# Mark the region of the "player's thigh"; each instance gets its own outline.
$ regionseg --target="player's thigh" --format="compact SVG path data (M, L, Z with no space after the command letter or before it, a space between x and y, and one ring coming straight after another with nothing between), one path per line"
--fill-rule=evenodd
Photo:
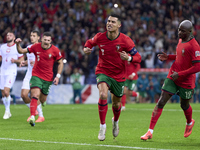
M179 97L180 95L181 99L186 100L191 99L194 92L194 89L187 89L180 87L179 88Z
M22 89L25 89L30 90L30 79L24 78L22 85Z
M134 80L129 80L128 88L130 91L134 91L134 90L136 86L136 81Z
M35 76L32 76L30 80L30 87L31 89L36 88L42 89L43 81L43 80Z
M175 82L170 79L166 78L162 87L162 90L167 93L173 95L176 93L177 93L178 89L178 86L174 83Z
M116 80L112 79L111 81L110 92L116 96L117 97L122 97L124 92L124 83L126 82L117 82Z
M43 80L43 83L41 91L42 94L47 95L49 94L50 88L52 84L52 81L47 81Z
M15 81L16 77L16 75L1 75L1 88L2 90L6 87L10 89L11 89Z
M109 77L104 74L98 74L96 75L97 77L96 78L97 82L97 86L99 90L99 94L102 99L106 98L107 100L108 92L109 87L110 89L111 84L110 77Z

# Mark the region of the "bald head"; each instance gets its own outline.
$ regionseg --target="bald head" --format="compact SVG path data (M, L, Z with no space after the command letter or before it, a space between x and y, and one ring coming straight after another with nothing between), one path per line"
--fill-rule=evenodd
M187 42L188 41L192 38L191 33L192 33L192 29L193 25L192 25L191 21L187 20L185 20L181 22L178 29L178 33L180 40L181 38L183 42Z
M181 22L179 26L179 29L181 27L185 29L186 29L186 30L191 32L192 30L192 25L191 21L187 20L185 20Z

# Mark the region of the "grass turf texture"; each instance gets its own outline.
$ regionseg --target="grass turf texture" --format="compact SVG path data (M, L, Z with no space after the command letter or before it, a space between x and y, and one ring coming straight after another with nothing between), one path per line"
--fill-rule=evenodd
M120 131L117 138L113 140L112 131L112 126L111 119L113 115L110 103L106 119L107 127L106 137L105 141L99 141L97 137L99 130L99 125L98 106L97 105L47 105L43 110L45 118L45 122L40 123L36 123L35 127L32 127L26 120L28 117L30 112L26 105L11 105L11 109L12 117L7 120L3 120L4 106L0 104L0 112L1 116L0 123L0 150L25 150L29 149L54 150L102 150L110 149L108 150L125 149L143 149L158 150L165 149L196 150L200 149L200 144L199 139L200 129L200 104L191 104L193 111L193 117L196 121L192 133L188 138L184 138L183 134L184 134L186 120L183 112L178 104L173 104L169 103L165 107L161 116L154 130L153 138L151 140L145 141L140 140L140 136L146 133L149 126L152 111L155 105L156 104L127 104L125 111L121 112L119 123Z

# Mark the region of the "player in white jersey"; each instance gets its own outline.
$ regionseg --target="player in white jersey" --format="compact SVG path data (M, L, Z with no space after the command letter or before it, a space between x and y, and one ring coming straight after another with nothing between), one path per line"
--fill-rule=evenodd
M0 48L0 61L2 61L1 70L1 79L0 86L2 94L2 99L5 106L5 113L3 117L3 119L8 119L11 117L10 108L10 102L11 98L10 94L10 90L12 87L15 81L17 73L17 64L24 60L23 54L19 54L17 51L16 44L14 43L15 37L14 33L12 32L8 32L6 37L7 43L2 45Z
M30 82L29 84L32 74L32 69L34 65L35 59L35 55L32 53L27 53L26 56L27 56L27 60L26 61L22 61L20 65L21 66L29 65L28 66L27 72L23 81L21 93L21 96L23 100L30 109L30 103L31 101L28 95L30 91ZM39 116L38 119L34 122L43 122L45 119L43 115L42 107L41 106L40 101L38 101L37 111L36 111L35 115L39 114L37 115ZM34 31L31 32L30 39L32 44L38 43L39 39L40 39L40 35L39 31L34 30ZM30 119L30 116L27 120L28 123ZM31 47L31 45L27 46L30 47Z

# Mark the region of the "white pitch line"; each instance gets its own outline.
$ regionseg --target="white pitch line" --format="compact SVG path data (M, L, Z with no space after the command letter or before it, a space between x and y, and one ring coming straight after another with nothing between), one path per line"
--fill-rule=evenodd
M0 140L16 141L25 142L32 142L36 143L34 142L41 143L55 144L59 144L72 145L87 146L105 147L121 148L126 149L135 149L150 150L176 150L174 149L162 149L152 148L136 147L127 146L113 145L109 145L95 144L79 143L62 142L44 141L28 140L23 139L19 139L5 138L0 138Z

